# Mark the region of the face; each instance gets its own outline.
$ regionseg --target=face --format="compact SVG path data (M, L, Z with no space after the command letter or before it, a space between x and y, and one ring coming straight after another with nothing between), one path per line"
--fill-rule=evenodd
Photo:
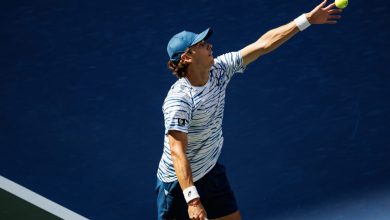
M209 43L203 40L202 41L198 43L191 47L191 51L192 63L200 65L205 67L206 68L212 68L210 67L214 64L214 60L212 52L212 44Z

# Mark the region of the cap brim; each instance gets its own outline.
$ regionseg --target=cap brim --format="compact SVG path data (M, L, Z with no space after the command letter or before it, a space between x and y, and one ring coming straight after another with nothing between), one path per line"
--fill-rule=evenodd
M198 43L203 40L207 40L212 34L212 32L213 32L211 28L209 28L207 29L196 36L194 40L191 45L192 46Z

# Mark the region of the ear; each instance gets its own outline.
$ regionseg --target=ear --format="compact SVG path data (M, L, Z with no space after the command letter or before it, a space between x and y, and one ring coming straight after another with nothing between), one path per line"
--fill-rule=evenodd
M186 53L183 53L181 56L181 60L182 60L186 63L191 63L192 62L192 58L190 54Z

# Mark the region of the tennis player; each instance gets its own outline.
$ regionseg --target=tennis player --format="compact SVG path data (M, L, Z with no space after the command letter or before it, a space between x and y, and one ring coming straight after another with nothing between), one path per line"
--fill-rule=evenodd
M226 86L235 73L244 71L247 65L264 55L274 50L299 32L307 28L312 24L336 24L342 10L334 8L334 3L327 5L327 0L325 0L310 12L303 14L287 24L271 30L262 35L256 42L248 45L241 50L224 54L214 59L212 50L213 46L207 41L212 34L212 30L208 29L198 34L191 32L183 31L173 36L168 43L167 50L169 57L168 67L178 78L169 91L163 104L163 110L165 125L165 133L163 153L158 167L156 188L158 217L159 220L173 219L180 220L188 219L201 220L207 219L236 220L241 218L235 198L226 175L224 166L218 162L223 144L222 125Z

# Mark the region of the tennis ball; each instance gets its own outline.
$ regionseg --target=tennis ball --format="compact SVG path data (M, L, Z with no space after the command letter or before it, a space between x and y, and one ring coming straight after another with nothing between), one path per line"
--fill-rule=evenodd
M337 8L343 9L347 7L348 3L348 0L335 0L335 4Z

